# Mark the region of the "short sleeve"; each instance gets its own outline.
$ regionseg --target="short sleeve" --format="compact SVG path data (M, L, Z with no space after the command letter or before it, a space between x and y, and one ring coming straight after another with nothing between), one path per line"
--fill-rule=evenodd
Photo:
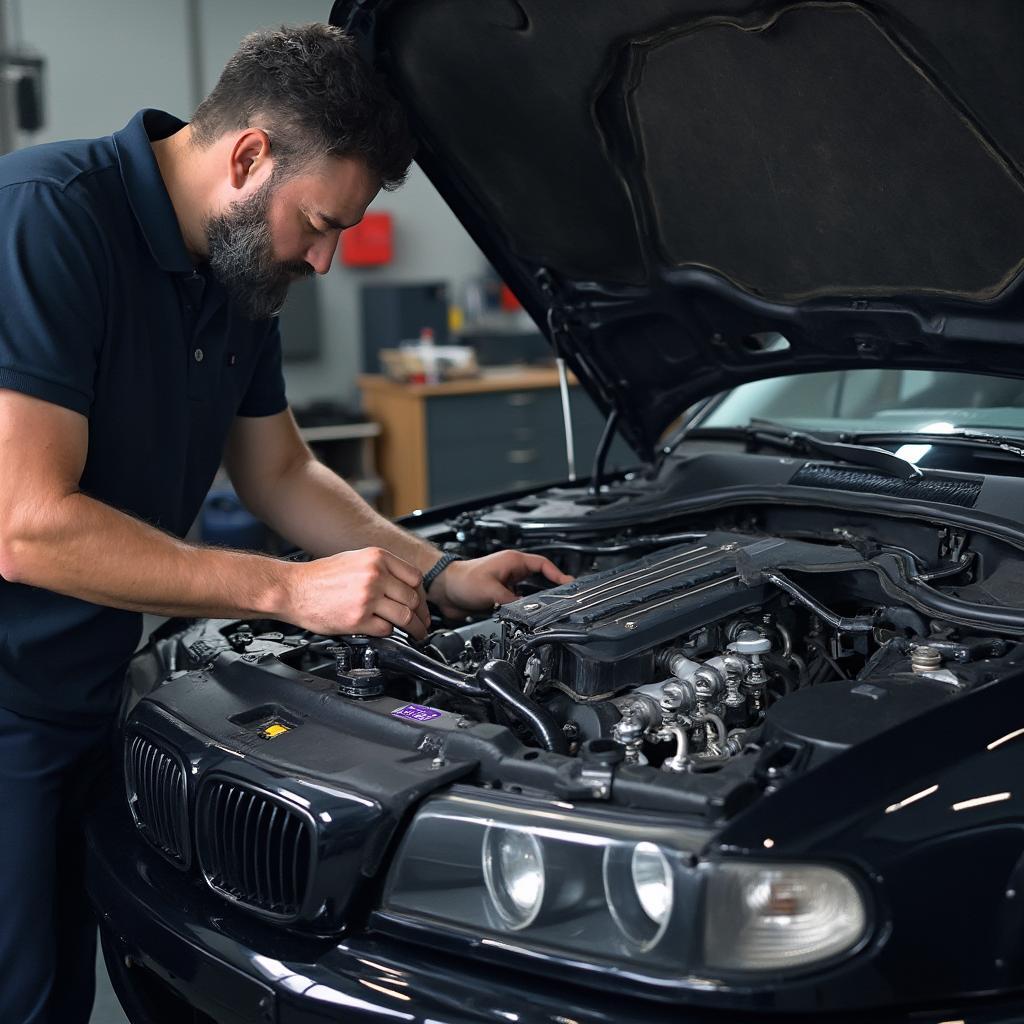
M278 321L275 317L270 322L269 329L260 349L253 375L246 393L238 409L238 416L259 417L272 415L282 412L287 406L282 364L281 342Z
M93 398L94 381L105 330L105 247L95 222L84 207L61 188L45 182L21 182L0 188L0 341L0 388L15 390L88 415Z

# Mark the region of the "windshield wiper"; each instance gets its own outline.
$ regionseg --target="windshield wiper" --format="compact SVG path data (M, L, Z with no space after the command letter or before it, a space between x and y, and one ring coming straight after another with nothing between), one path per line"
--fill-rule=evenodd
M1013 444L1006 438L999 435L970 432L939 433L925 432L869 431L843 434L853 442L872 441L881 443L945 445L995 449L1004 451L1019 457L1024 457L1024 438L1017 444Z
M787 451L820 455L850 464L869 467L905 480L915 480L923 477L923 472L915 465L882 448L867 445L830 441L810 433L793 429L769 420L752 418L747 427L725 428L696 428L685 436L690 437L699 435L740 436L753 442L770 445Z

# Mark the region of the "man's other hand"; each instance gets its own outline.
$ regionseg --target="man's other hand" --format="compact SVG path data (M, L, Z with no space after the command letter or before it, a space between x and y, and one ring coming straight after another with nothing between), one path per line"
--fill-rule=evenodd
M447 618L463 617L471 613L491 610L495 606L516 600L517 596L511 588L517 583L534 574L541 574L552 583L558 585L572 582L573 578L563 573L546 557L513 550L505 550L475 559L451 563L433 582L430 589L430 598Z
M321 634L359 634L385 637L396 626L418 639L424 639L430 624L420 571L397 556L380 548L370 547L296 564L286 602L287 612L284 617L295 624Z

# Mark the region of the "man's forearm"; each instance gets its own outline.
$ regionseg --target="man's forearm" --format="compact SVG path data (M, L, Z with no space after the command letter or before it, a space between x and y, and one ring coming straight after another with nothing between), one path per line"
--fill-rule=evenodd
M287 611L288 575L295 567L286 562L254 554L193 546L81 493L71 493L38 510L5 539L0 560L0 575L9 580L59 592L103 605L156 614L207 617L284 616Z
M251 511L289 541L315 556L323 556L372 546L385 548L425 573L440 556L436 548L390 522L375 511L343 480L327 467L311 458L294 466L270 488L265 488L258 499L242 494Z

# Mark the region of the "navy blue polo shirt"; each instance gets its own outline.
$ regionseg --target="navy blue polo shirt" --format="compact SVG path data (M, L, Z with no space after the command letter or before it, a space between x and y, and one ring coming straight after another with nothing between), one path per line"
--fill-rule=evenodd
M233 417L274 415L286 408L277 320L249 321L236 312L206 266L193 267L149 142L183 128L181 121L157 110L144 110L113 136L38 146L0 157L0 388L16 390L87 416L90 445L80 487L84 493L179 537L188 531L214 478ZM30 716L62 721L95 720L116 711L126 666L141 634L140 614L106 608L44 590L0 580L0 706Z

